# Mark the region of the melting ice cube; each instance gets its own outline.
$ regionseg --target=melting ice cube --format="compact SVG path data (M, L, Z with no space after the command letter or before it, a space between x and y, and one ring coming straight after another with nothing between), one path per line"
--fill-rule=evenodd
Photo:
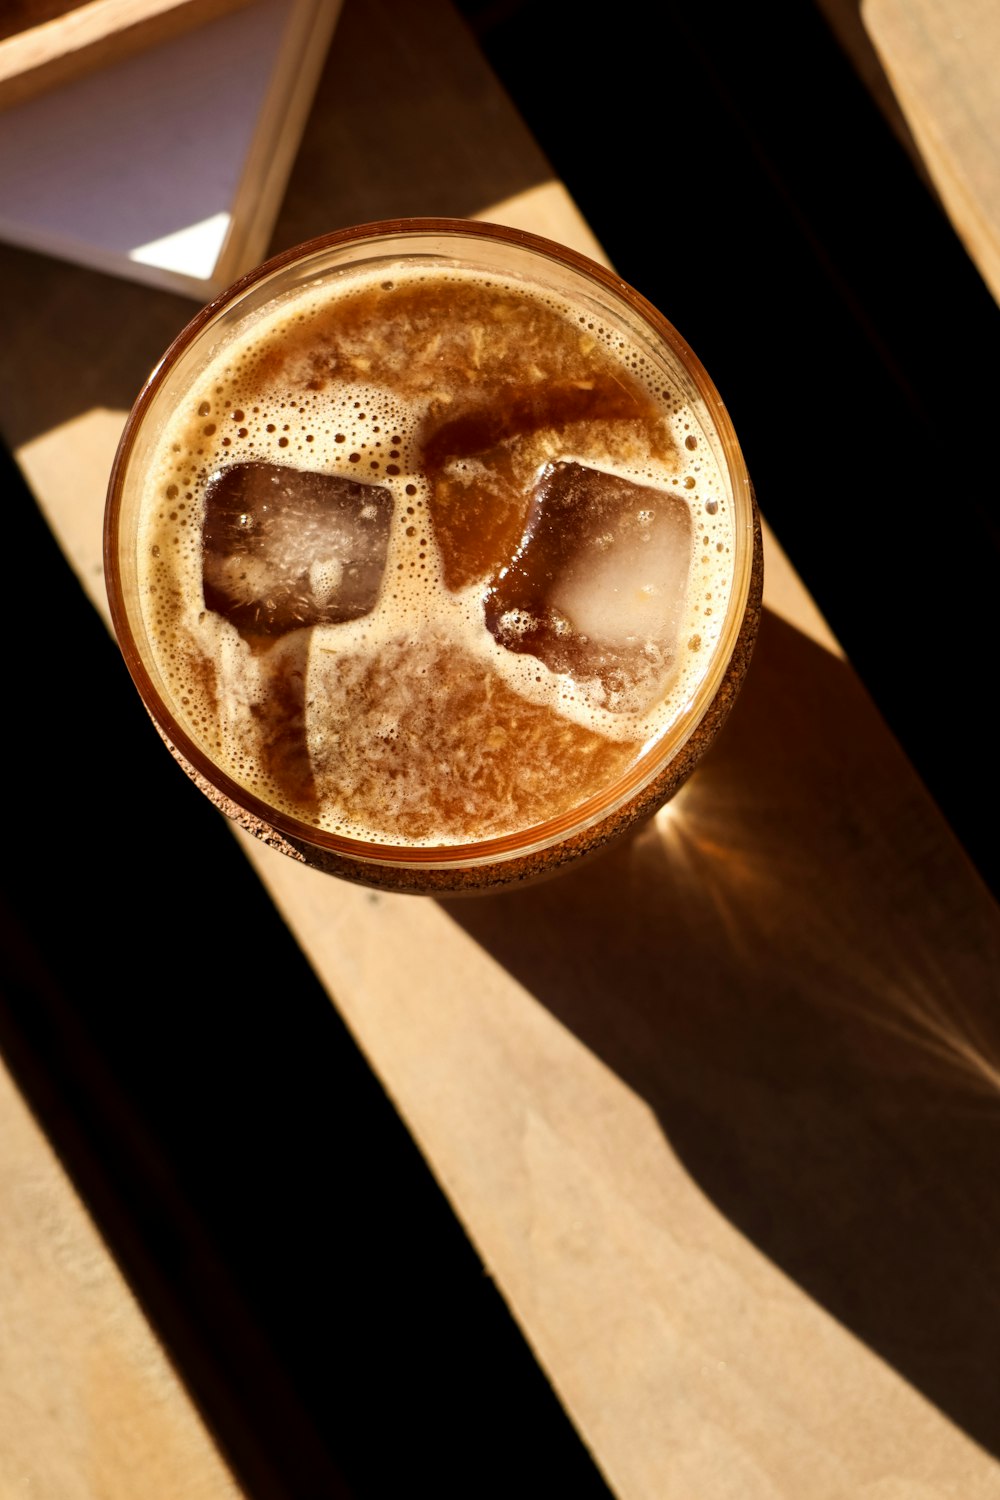
M613 711L642 710L655 701L671 668L692 554L692 523L688 506L681 497L568 461L547 466L535 487L523 537L513 559L493 577L486 595L486 623L498 642L510 650L534 654L553 671L569 673L601 705Z
M368 613L376 603L385 567L393 502L389 490L336 476L265 463L243 463L223 469L211 477L206 487L203 532L203 581L206 607L228 619L245 638L279 636L304 626L346 622Z

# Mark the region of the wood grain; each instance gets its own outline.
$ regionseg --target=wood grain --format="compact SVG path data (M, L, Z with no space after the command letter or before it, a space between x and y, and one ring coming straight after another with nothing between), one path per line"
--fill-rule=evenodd
M0 1494L51 1496L66 1500L132 1500L138 1487L149 1500L234 1500L241 1493L213 1445L100 1238L0 1062L0 1410Z
M83 3L46 8L47 19L0 32L0 109L16 104L92 70L109 65L141 49L153 46L183 31L247 4L249 0L87 0ZM24 19L31 23L31 7L26 8Z
M1000 299L1000 9L990 0L953 0L945 6L932 0L863 0L863 21L933 182L959 236L994 296Z

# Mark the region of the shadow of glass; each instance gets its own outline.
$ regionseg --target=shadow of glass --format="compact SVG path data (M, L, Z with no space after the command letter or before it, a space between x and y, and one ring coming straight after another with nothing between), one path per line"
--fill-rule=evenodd
M995 1291L1000 1236L1000 926L995 908L849 667L773 615L766 615L747 685L723 735L680 797L628 842L547 885L476 901L443 903L452 918L651 1105L668 1140L698 1185L742 1232L805 1290L986 1447L1000 1454L1000 1304Z

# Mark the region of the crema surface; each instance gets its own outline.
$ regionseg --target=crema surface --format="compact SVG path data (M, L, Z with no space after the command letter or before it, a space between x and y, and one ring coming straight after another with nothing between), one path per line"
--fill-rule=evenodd
M451 845L514 833L571 811L620 778L685 709L712 655L732 589L733 506L714 435L683 378L594 309L513 278L402 261L366 274L345 272L265 307L218 352L164 425L147 470L138 544L143 615L175 714L195 742L234 780L275 809L331 833L382 844Z

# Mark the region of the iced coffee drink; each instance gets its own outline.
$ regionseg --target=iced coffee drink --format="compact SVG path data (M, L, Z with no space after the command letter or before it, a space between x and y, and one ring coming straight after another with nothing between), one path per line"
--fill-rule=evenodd
M411 221L338 233L274 260L200 315L172 348L133 409L115 467L107 510L106 561L114 622L129 666L156 724L182 764L223 810L286 852L347 878L400 890L477 890L543 875L620 834L677 790L724 719L746 668L759 610L759 535L749 483L726 412L701 366L667 322L609 273L565 249L512 231L449 221Z

